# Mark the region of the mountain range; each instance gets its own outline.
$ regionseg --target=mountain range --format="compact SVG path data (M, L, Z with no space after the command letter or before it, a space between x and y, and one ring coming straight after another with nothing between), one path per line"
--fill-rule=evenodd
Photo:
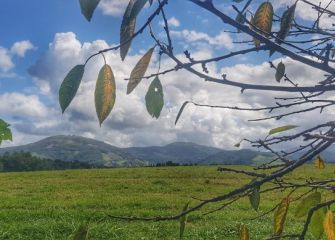
M253 165L261 163L273 157L271 153L253 151L248 149L236 150L226 150L197 144L188 142L177 142L162 146L138 147L121 148L99 141L93 139L76 136L67 136L61 135L46 138L37 142L25 145L0 149L0 155L16 152L29 152L34 155L42 158L53 159L57 159L70 162L77 161L88 163L95 166L116 167L129 167L154 165L169 162L180 164L186 164L209 165L215 164L234 165Z

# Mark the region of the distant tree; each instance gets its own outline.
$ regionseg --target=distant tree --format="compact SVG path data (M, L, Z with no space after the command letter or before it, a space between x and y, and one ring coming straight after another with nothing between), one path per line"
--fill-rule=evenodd
M180 58L174 47L165 10L168 3L173 5L175 1L161 0L130 0L121 24L119 45L108 49L103 49L89 57L84 64L75 66L64 79L59 91L59 100L63 113L75 96L85 70L86 64L98 55L103 57L105 63L98 74L95 92L95 107L101 125L113 108L115 100L115 80L112 69L105 60L104 53L119 50L123 61L126 57L133 39L148 31L153 41L152 46L142 57L132 71L128 80L127 95L131 93L143 79L153 79L145 97L147 111L153 118L158 118L164 105L164 97L163 88L159 79L161 75L176 71L185 70L205 81L239 88L243 94L247 89L261 92L290 93L289 97L275 97L277 104L264 107L247 108L239 106L215 106L189 101L183 103L175 123L181 118L183 111L188 104L204 107L230 109L238 111L269 112L269 117L253 120L258 121L287 118L314 110L322 111L333 106L335 102L327 93L333 93L335 89L334 48L334 28L322 26L321 19L326 16L334 20L334 1L330 0L325 7L311 0L298 0L286 9L275 12L272 3L276 0L260 2L251 0L231 0L233 10L228 14L220 10L212 0L188 0L200 9L222 21L222 27L233 27L237 31L229 31L233 34L243 35L246 41L240 42L238 49L227 54L205 59L196 59L188 49L184 53L187 61ZM184 208L183 212L174 216L148 218L131 216L110 216L117 219L132 220L145 220L160 221L181 219L181 238L185 227L186 215L198 210L207 205L220 202L223 206L218 211L242 198L249 197L252 207L257 210L262 194L280 191L288 192L272 211L274 215L274 227L271 239L278 239L284 235L291 238L304 239L309 227L325 223L324 229L329 239L334 239L331 204L335 203L335 197L322 199L320 193L333 193L335 189L335 181L333 177L323 181L312 179L307 175L305 181L287 182L285 176L315 158L316 168L325 169L325 161L318 155L335 142L335 121L325 122L320 118L310 120L315 122L315 126L290 134L283 133L298 127L294 125L274 127L265 138L243 139L252 146L271 152L276 158L259 166L252 171L243 171L230 168L218 168L223 172L231 172L252 177L254 180L229 192ZM229 74L222 73L221 77L213 76L207 66L212 62L220 63L236 56L261 53L278 53L313 69L323 71L325 76L321 79L313 79L313 84L309 86L300 86L285 72L285 60L277 64L270 62L268 71L273 71L275 80L267 85L237 82L230 78ZM305 218L305 223L300 233L284 233L284 226L290 203L302 198L298 216ZM172 60L176 65L170 69L158 69L157 73L145 75L152 56L157 52L160 62L164 57ZM80 0L82 12L89 22L99 1ZM136 29L136 19L147 2L151 5L152 11L147 20L142 26ZM311 21L300 21L294 17L297 9L304 11L303 9L314 11L315 20ZM164 37L155 33L150 26L155 21L163 21ZM249 230L244 225L241 229L241 239L249 239ZM291 143L296 148L288 151L280 148L282 143Z

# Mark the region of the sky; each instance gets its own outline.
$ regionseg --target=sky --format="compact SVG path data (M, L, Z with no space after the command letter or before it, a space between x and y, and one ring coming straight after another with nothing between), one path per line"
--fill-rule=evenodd
M164 96L165 104L159 119L153 119L146 111L144 99L150 80L143 80L133 93L126 95L126 79L138 60L154 43L146 30L134 41L128 56L124 63L120 59L118 51L109 52L106 56L116 78L117 92L116 102L113 111L100 128L96 115L94 104L94 88L98 72L104 61L99 57L94 58L88 65L77 95L66 112L62 114L58 102L58 89L67 72L75 65L84 63L88 56L98 51L119 44L119 31L123 13L127 4L127 0L102 0L90 23L80 13L79 0L36 0L32 1L14 0L1 0L0 29L0 117L11 124L14 137L13 142L7 142L2 146L13 146L33 142L52 135L78 135L104 141L119 147L161 145L179 141L185 141L229 149L242 138L255 138L264 137L271 128L288 124L295 124L305 128L315 123L313 119L325 119L332 118L332 111L306 113L287 119L253 122L247 120L269 116L268 112L243 112L195 107L190 105L185 110L177 126L173 125L175 118L183 102L189 100L204 104L208 104L251 107L258 107L275 104L274 97L288 95L251 91L241 94L240 89L207 82L185 71L174 72L160 77L164 88ZM194 58L199 59L218 56L248 47L235 41L251 40L243 34L232 34L233 29L187 0L171 1L166 9L167 16L177 56L184 60L183 51L189 50ZM275 53L270 59L268 53L255 53L244 56L239 56L220 63L208 64L211 76L220 76L224 74L235 81L268 84L275 84L273 69L269 69L269 59L276 63L283 60L287 67L287 73L301 85L307 85L322 77L323 73ZM306 23L315 17L314 13L308 5L298 2L296 17L298 21ZM218 1L213 1L219 9L232 16L236 15L231 7L232 1ZM276 12L281 12L295 0L277 0L272 2ZM152 24L155 33L163 40L162 18L158 17ZM137 28L144 23L153 9L147 6L138 17ZM156 51L147 73L156 73L158 66L158 59ZM161 66L163 70L174 66L170 59L163 57ZM332 20L326 17L321 20L323 26L331 26ZM254 10L262 2L257 0L250 10ZM249 147L244 142L242 147ZM242 3L236 6L243 7Z

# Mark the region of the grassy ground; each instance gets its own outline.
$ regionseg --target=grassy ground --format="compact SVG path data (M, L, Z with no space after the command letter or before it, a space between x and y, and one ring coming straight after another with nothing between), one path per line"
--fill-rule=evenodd
M137 222L127 223L108 219L105 214L150 216L175 214L180 212L185 203L193 197L203 199L225 193L251 180L236 174L218 173L215 167L177 167L175 168L153 168L119 169L63 171L26 173L6 173L0 174L0 239L26 240L49 239L72 239L73 232L83 223L90 219L90 226L89 239L137 239L178 239L179 233L179 222L159 222L149 223ZM248 220L272 208L287 194L279 191L279 193L262 196L259 214L252 210L247 199L242 200L222 211L206 216L201 215L216 206L212 205L190 216L185 232L185 239L238 239L238 225L243 222L249 226L251 233L251 239L263 239L271 235L273 214L261 218L253 221ZM316 178L333 178L334 166L329 166L324 170L318 170L311 166L307 166L288 177L302 180L304 175ZM300 229L302 222L289 214L285 231L291 233ZM291 205L291 211L295 209L296 203ZM191 204L197 204L197 200L191 200ZM323 196L326 200L331 196Z

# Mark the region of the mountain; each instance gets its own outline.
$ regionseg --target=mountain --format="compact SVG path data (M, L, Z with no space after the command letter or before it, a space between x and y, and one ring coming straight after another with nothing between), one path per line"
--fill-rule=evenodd
M74 136L52 136L31 144L14 147L4 148L0 149L0 154L18 152L29 152L35 156L51 159L58 159L64 161L71 162L78 161L88 163L96 166L119 167L144 166L161 163L171 162L181 164L196 164L200 165L219 164L239 164L250 165L263 162L273 156L268 153L263 153L245 149L243 150L228 151L217 148L200 145L194 143L182 142L171 143L165 146L137 147L123 148L119 148L100 141L82 137Z
M38 157L52 159L59 159L65 161L73 162L75 161L86 162L90 164L110 167L115 166L142 166L150 164L147 161L134 158L134 157L124 151L123 149L112 146L103 142L87 138L76 136L54 136L43 139L37 142L21 146L0 149L0 156L6 152L12 153L13 152L29 152Z

